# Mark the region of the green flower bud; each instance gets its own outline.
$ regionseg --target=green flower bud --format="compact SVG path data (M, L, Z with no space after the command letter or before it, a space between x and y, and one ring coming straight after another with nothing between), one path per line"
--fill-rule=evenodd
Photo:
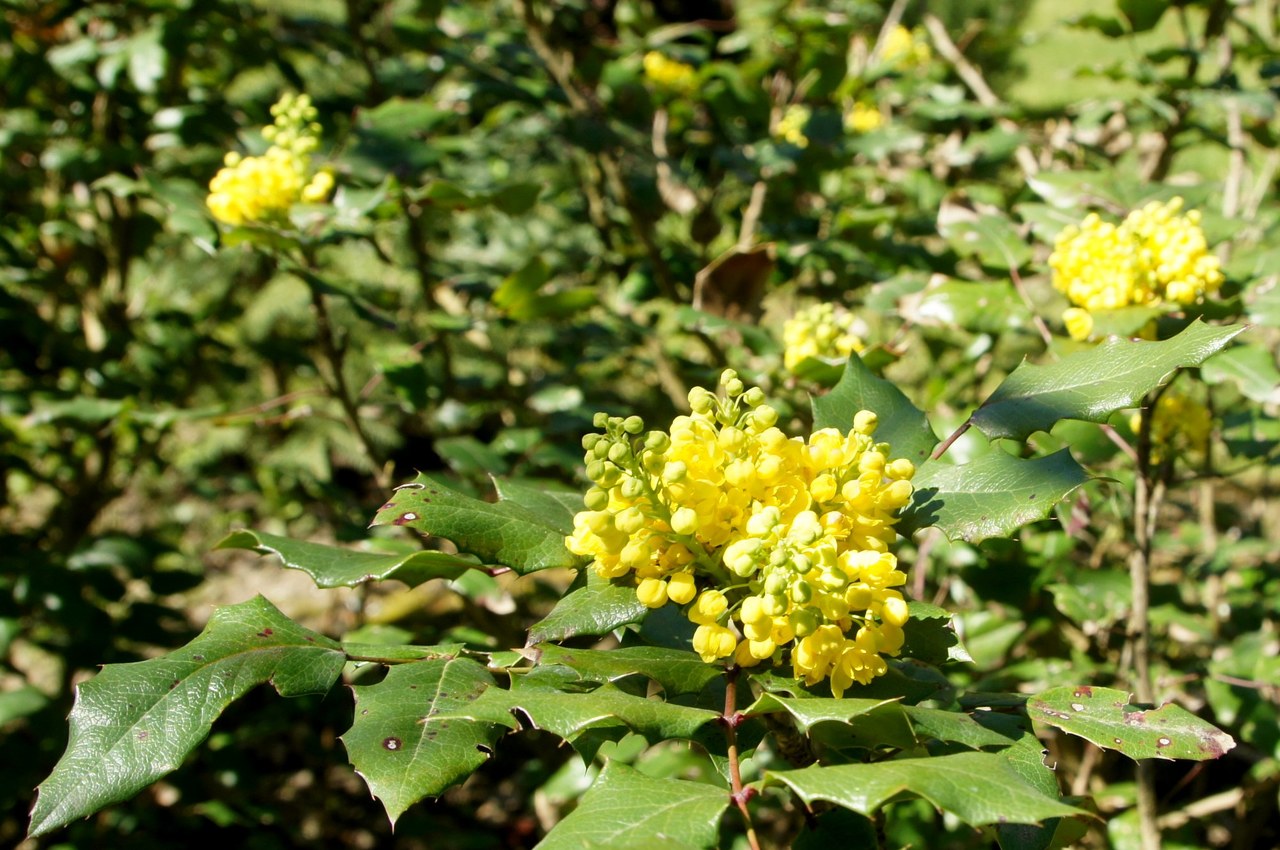
M583 436L581 443L583 449L587 451L591 451L597 442L601 439L601 435L594 433L588 433Z
M607 466L602 460L596 460L587 464L586 471L587 477L598 484L605 486L603 480Z
M793 602L799 604L805 604L809 602L813 595L813 590L811 586L808 582L801 579L798 579L790 585L790 597Z
M764 609L767 614L771 616L778 616L786 613L789 606L787 598L783 595L779 594L776 595L772 594L764 597Z
M623 429L627 434L636 435L640 433L644 428L644 423L641 417L632 415L626 418L622 424Z
M600 511L605 509L609 503L609 497L607 491L598 487L592 487L586 493L584 497L584 506L590 510L596 511Z
M632 458L632 452L630 446L623 442L616 442L608 449L608 458L615 463L623 464Z
M819 623L818 613L815 609L806 607L793 610L788 618L789 622L797 638L804 638L815 631Z
M593 417L593 426L596 428L604 428L608 425L609 418L607 414L603 412L597 412Z
M767 595L777 595L786 591L789 577L782 572L774 570L770 572L766 578L764 584L764 590Z
M629 476L623 479L620 487L622 496L627 499L637 499L643 494L644 490L643 482L638 479Z
M765 393L758 387L752 387L745 392L743 396L743 402L753 409L757 407L765 401Z

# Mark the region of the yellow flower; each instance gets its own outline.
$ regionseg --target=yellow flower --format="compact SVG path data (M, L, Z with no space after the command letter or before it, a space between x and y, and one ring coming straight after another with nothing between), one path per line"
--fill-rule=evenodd
M1213 425L1212 414L1206 406L1193 398L1175 390L1168 390L1160 396L1155 406L1150 432L1152 462L1159 464L1172 452L1176 454L1190 454L1203 456L1208 447ZM1143 417L1149 414L1146 410L1131 415L1129 425L1135 433L1141 429Z
M1074 306L1062 318L1073 338L1084 339L1092 332L1092 312L1149 304L1192 305L1217 292L1223 281L1219 258L1209 252L1198 211L1179 214L1184 201L1179 197L1165 203L1153 202L1133 212L1119 225L1104 221L1093 212L1078 225L1067 226L1058 236L1049 260L1054 287L1065 294Z
M784 323L783 333L785 369L794 372L802 361L808 358L847 360L849 356L864 349L864 342L855 334L856 317L843 307L824 302L802 309Z
M917 30L912 30L898 23L887 35L880 52L880 62L884 65L898 69L906 69L926 65L932 58L932 52L926 35Z
M316 203L324 201L332 190L335 181L329 171L312 172L310 154L318 147L320 127L315 121L316 111L307 95L286 95L270 109L275 121L263 129L262 136L273 144L262 156L242 156L234 152L227 154L223 166L210 182L207 206L216 219L231 225L282 220L293 205L299 202Z
M801 148L808 147L809 140L804 132L811 116L810 108L802 104L791 104L784 112L773 131L773 135L783 141Z
M572 552L590 557L597 574L635 586L638 600L652 609L671 603L686 607L686 617L697 626L692 646L707 663L730 658L741 666L789 660L796 675L812 684L827 679L838 696L854 682L868 682L888 669L882 657L899 653L908 609L899 589L906 580L889 548L895 538L896 512L910 500L914 465L907 459L890 459L890 445L873 440L878 418L870 411L859 411L847 432L824 428L805 438L789 438L776 427L778 415L758 388L747 389L731 369L721 376L722 397L698 387L689 393L691 414L677 417L666 431L644 431L640 419L597 415L596 424L604 433L584 436L586 468L593 483L565 543Z
M656 51L648 51L642 61L645 76L658 88L677 93L686 93L692 89L696 81L696 71L692 66L669 58Z
M845 117L845 127L848 132L858 134L870 132L880 128L884 123L883 115L878 108L872 105L860 102L855 102Z

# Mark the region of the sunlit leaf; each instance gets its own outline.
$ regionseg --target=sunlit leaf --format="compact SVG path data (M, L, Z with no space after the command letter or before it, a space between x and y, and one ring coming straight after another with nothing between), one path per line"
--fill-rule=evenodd
M30 835L40 835L130 796L178 767L187 754L206 738L214 721L229 704L255 686L269 681L282 696L326 693L340 674L346 658L339 645L292 622L261 596L250 601L217 609L202 634L186 646L167 655L141 662L106 665L96 676L79 686L70 718L70 739L65 753L41 787L31 816Z
M1027 705L1028 714L1036 721L1084 738L1104 749L1115 750L1133 759L1152 758L1202 760L1219 758L1236 745L1233 737L1173 703L1152 709L1145 709L1131 705L1129 692L1109 688L1069 685L1046 690L1031 698Z

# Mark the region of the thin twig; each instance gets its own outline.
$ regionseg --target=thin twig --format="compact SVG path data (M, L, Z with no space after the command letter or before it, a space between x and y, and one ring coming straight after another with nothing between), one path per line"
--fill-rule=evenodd
M726 668L726 687L724 711L720 721L725 730L732 791L731 798L743 816L746 829L746 836L751 850L761 850L747 803L754 794L754 788L744 788L741 776L739 755L737 745L736 727L743 721L744 716L736 710L736 686L739 669L735 664Z
M945 25L933 14L926 14L922 21L932 40L936 51L951 64L960 78L975 96L981 105L993 110L1000 108L1003 103L986 82L979 70L967 60L946 31ZM1024 174L1029 176L1038 173L1040 167L1030 149L1024 144L1015 148L1015 157ZM1010 118L1002 117L996 120L1001 129L1016 133L1019 128Z

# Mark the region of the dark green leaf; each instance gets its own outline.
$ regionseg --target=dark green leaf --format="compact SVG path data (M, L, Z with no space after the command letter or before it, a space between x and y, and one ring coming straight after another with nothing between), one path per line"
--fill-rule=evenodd
M40 835L130 796L177 767L186 755L207 737L213 722L229 704L260 683L270 682L282 696L325 693L336 680L346 659L339 645L292 622L261 596L250 601L217 609L202 634L186 646L165 656L137 663L106 665L98 675L79 686L70 718L70 739L65 753L41 788L31 816L30 835Z
M1129 22L1132 32L1137 33L1148 31L1156 27L1164 13L1170 4L1165 0L1118 0L1118 8Z
M1145 395L1165 382L1177 369L1199 365L1244 330L1243 326L1215 327L1197 321L1168 341L1153 342L1110 339L1093 349L1072 354L1055 363L1039 366L1025 363L1018 367L975 412L970 420L990 437L1023 440L1036 431L1049 431L1058 420L1070 418L1101 422L1117 410L1137 406Z
M300 570L310 575L319 588L352 587L368 581L395 579L413 587L435 578L454 578L481 565L473 559L437 551L419 551L408 554L383 554L355 551L297 540L261 532L242 530L230 534L216 545L216 549L240 548L279 556L286 568Z
M852 428L854 416L861 410L871 410L877 414L879 422L875 437L890 444L892 458L904 457L919 465L926 459L938 441L923 412L916 408L894 384L873 374L856 354L849 359L840 382L828 393L812 398L814 429L835 428L845 434Z
M582 561L565 547L563 530L511 501L486 502L456 491L428 475L420 474L414 483L400 486L390 501L377 512L373 525L409 526L421 532L450 539L464 552L474 555L489 563L503 564L522 574L548 568L581 566Z
M931 526L937 527L950 538L978 542L987 538L1008 536L1027 523L1047 518L1054 505L1090 478L1065 449L1045 457L1023 460L995 448L965 465L956 466L937 461L924 464L913 480L915 490L913 500L904 513L900 527L903 533Z
M568 649L547 643L534 648L539 654L537 663L561 665L571 668L584 677L604 681L614 681L632 675L642 675L660 684L669 696L701 692L709 683L723 674L723 669L704 662L693 652L654 647L624 647L607 650L590 650Z
M890 800L904 793L923 798L940 808L956 815L962 822L974 827L995 823L1036 823L1048 818L1081 814L1080 810L1041 793L1027 784L1011 767L1000 753L969 752L928 758L911 758L867 764L855 764L806 768L790 771L767 771L766 781L785 783L808 804L821 799L868 816Z
M1120 690L1083 685L1058 687L1041 692L1027 702L1028 715L1036 721L1084 738L1104 749L1116 750L1133 759L1152 758L1202 760L1219 758L1236 745L1231 736L1175 704L1167 704L1155 709L1143 709L1129 704L1129 693Z
M730 804L729 791L704 783L673 779L651 778L619 762L610 761L574 811L552 829L534 850L608 850L641 836L654 841L654 846L670 846L670 841L694 848L712 848L717 846L719 819Z
M516 723L497 701L479 699L495 684L484 666L463 657L415 662L390 668L383 682L367 686L354 686L355 714L352 727L341 737L354 767L365 780L374 796L381 800L393 825L406 808L425 797L435 796L468 776L491 756L493 744Z
M530 629L527 645L563 640L576 635L598 635L605 634L621 626L636 623L643 619L649 609L638 601L634 587L619 585L598 577L593 570L588 570L586 584L566 594L545 618Z
M581 491L564 489L560 486L539 482L535 483L494 477L493 482L500 499L525 509L539 518L542 522L563 532L566 536L572 532L574 515L585 510Z
M901 716L902 706L895 699L819 699L786 697L773 693L764 693L743 712L750 715L785 712L793 718L799 731L806 732L818 723L829 722L848 724L860 717L882 709Z

